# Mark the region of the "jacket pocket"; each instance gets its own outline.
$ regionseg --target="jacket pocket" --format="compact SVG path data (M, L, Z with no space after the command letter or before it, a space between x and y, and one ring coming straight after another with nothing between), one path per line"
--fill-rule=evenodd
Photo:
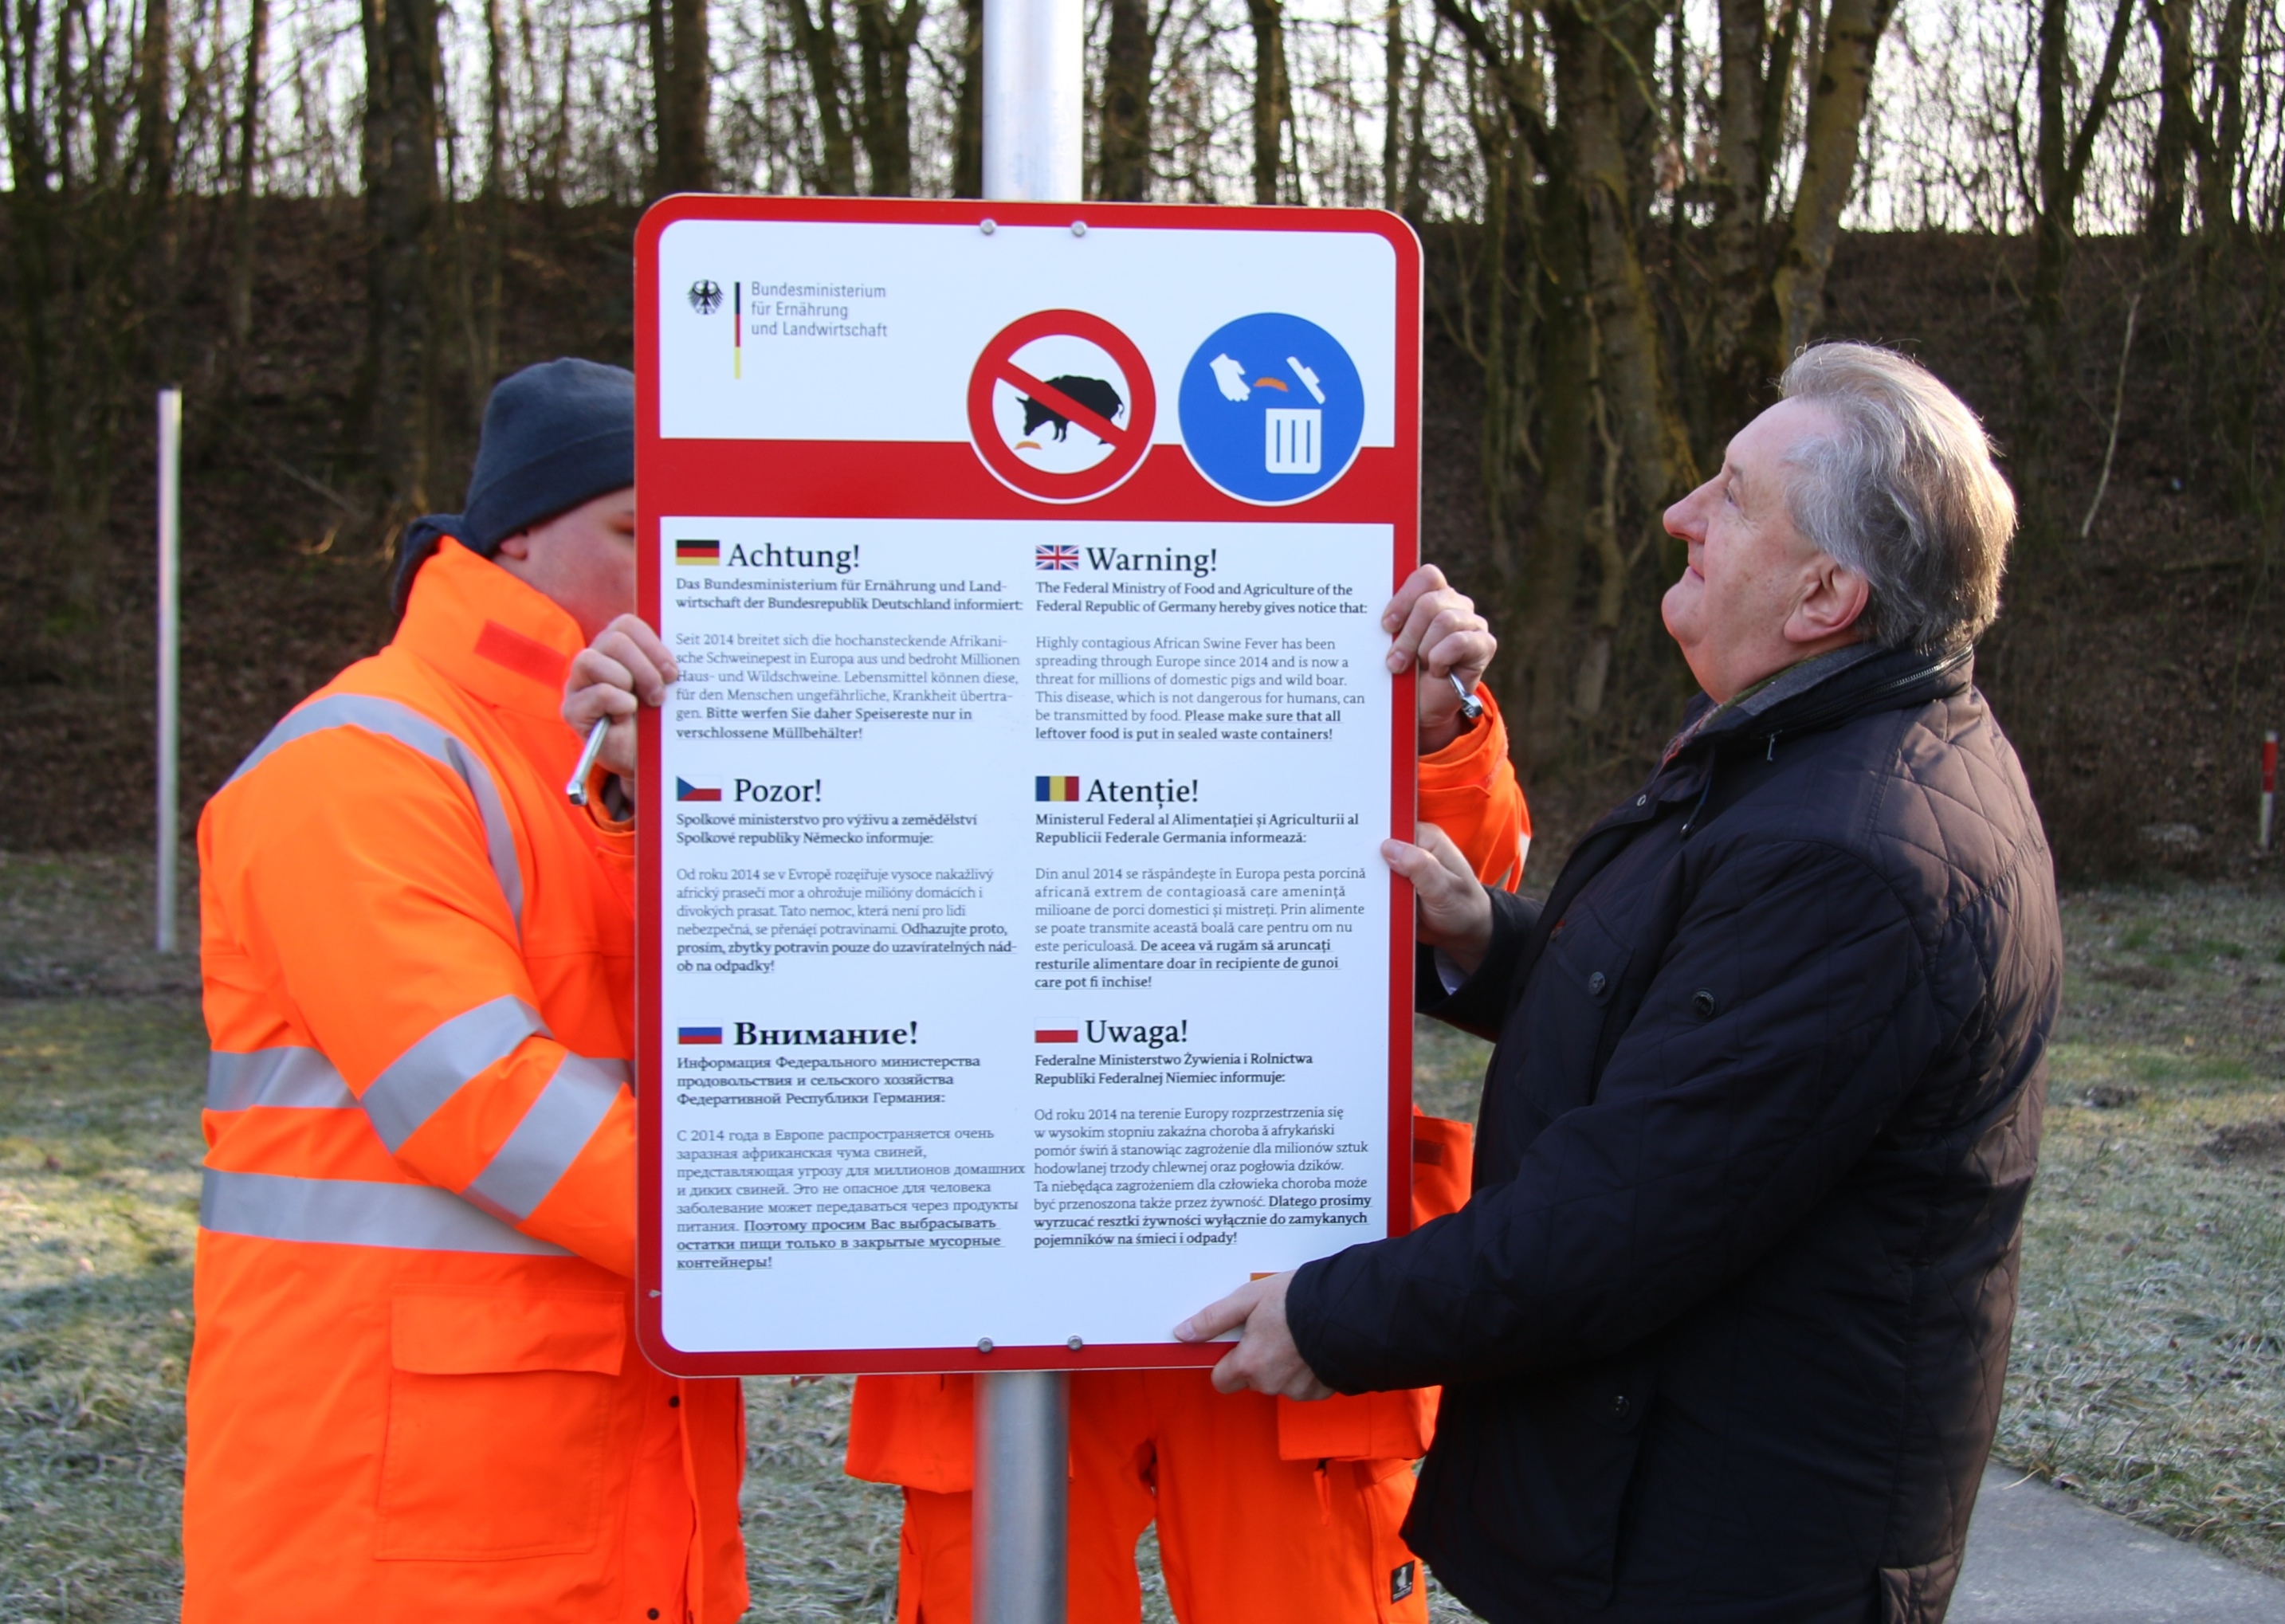
M1441 1389L1433 1387L1338 1396L1304 1404L1281 1397L1276 1400L1278 1451L1280 1460L1412 1461L1425 1454L1433 1440Z
M1535 1571L1576 1604L1597 1611L1609 1604L1621 1557L1627 1508L1655 1390L1655 1373L1648 1357L1637 1355L1613 1361L1548 1372L1494 1388L1448 1393L1440 1432L1444 1440L1465 1439L1458 1449L1478 1463L1465 1514L1480 1543L1502 1549L1514 1564Z
M379 1488L377 1557L385 1560L488 1560L578 1553L594 1547L609 1502L606 1479L611 1425L627 1338L626 1303L616 1292L561 1291L511 1294L420 1293L397 1297L392 1305L389 1410Z
M1527 994L1519 1008L1527 1024L1508 1032L1525 1037L1529 1044L1529 1073L1547 1094L1535 1102L1549 1119L1592 1102L1603 1065L1625 1023L1614 1021L1631 953L1594 914L1576 905L1557 928L1529 980Z

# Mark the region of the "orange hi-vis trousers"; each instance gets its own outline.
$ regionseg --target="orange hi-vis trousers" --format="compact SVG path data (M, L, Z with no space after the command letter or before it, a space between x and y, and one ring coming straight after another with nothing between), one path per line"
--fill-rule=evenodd
M1410 1466L1433 1437L1436 1390L1378 1393L1302 1404L1254 1393L1219 1394L1205 1369L1075 1372L1071 1382L1068 1616L1073 1624L1133 1624L1142 1616L1135 1542L1155 1518L1173 1606L1184 1624L1425 1624L1425 1575L1399 1533L1415 1488ZM899 1564L899 1624L967 1624L970 1618L974 1378L962 1375L860 1378L846 1464L852 1476L903 1485L907 1502ZM1415 1221L1457 1209L1466 1193L1472 1131L1464 1124L1415 1115Z

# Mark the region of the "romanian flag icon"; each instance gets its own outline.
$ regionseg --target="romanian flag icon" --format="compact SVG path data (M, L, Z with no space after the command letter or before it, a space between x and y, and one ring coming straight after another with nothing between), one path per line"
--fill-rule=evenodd
M1080 1032L1075 1029L1036 1029L1034 1039L1035 1044L1078 1044Z
M723 1041L723 1028L717 1026L682 1026L678 1028L678 1043L683 1045L720 1045Z
M1080 780L1076 776L1040 776L1035 779L1035 800L1040 802L1076 802L1081 798Z
M675 558L678 565L718 565L720 561L720 544L718 540L704 539L678 539L675 545Z
M676 798L678 802L721 802L722 793L718 787L705 787L694 785L678 776L676 782Z

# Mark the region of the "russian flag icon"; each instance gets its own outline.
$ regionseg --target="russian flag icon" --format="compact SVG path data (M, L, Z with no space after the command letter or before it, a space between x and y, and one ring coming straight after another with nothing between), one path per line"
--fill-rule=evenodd
M678 802L721 802L722 795L719 787L705 787L694 785L678 776L676 782L676 798Z
M678 1043L683 1045L720 1045L723 1040L723 1030L719 1025L711 1026L682 1026L678 1028Z

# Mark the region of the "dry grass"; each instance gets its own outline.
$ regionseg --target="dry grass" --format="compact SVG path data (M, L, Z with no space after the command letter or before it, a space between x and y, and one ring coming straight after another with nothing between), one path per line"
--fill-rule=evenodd
M2064 910L2071 945L2067 1016L2056 1044L2046 1155L2027 1228L2022 1314L1999 1444L2004 1457L2144 1521L2285 1573L2285 898L2187 885L2172 890L2075 892ZM171 1619L179 1576L177 1512L203 1039L185 959L161 960L144 943L145 867L129 859L0 859L0 1620ZM868 1620L893 1619L899 1495L840 1476L849 1383L748 1384L751 1455L745 1501L757 1618ZM1415 1071L1425 1109L1471 1118L1487 1046L1442 1028L1423 1027ZM1153 1542L1142 1548L1153 1624L1167 1619ZM1434 1594L1440 1620L1469 1616Z
M2187 886L2163 891L2075 892L2064 910L2069 952L2065 1018L2055 1049L2042 1173L2027 1220L2021 1312L1998 1448L2001 1456L2139 1520L2208 1543L2273 1573L2285 1573L2285 900L2274 893Z

